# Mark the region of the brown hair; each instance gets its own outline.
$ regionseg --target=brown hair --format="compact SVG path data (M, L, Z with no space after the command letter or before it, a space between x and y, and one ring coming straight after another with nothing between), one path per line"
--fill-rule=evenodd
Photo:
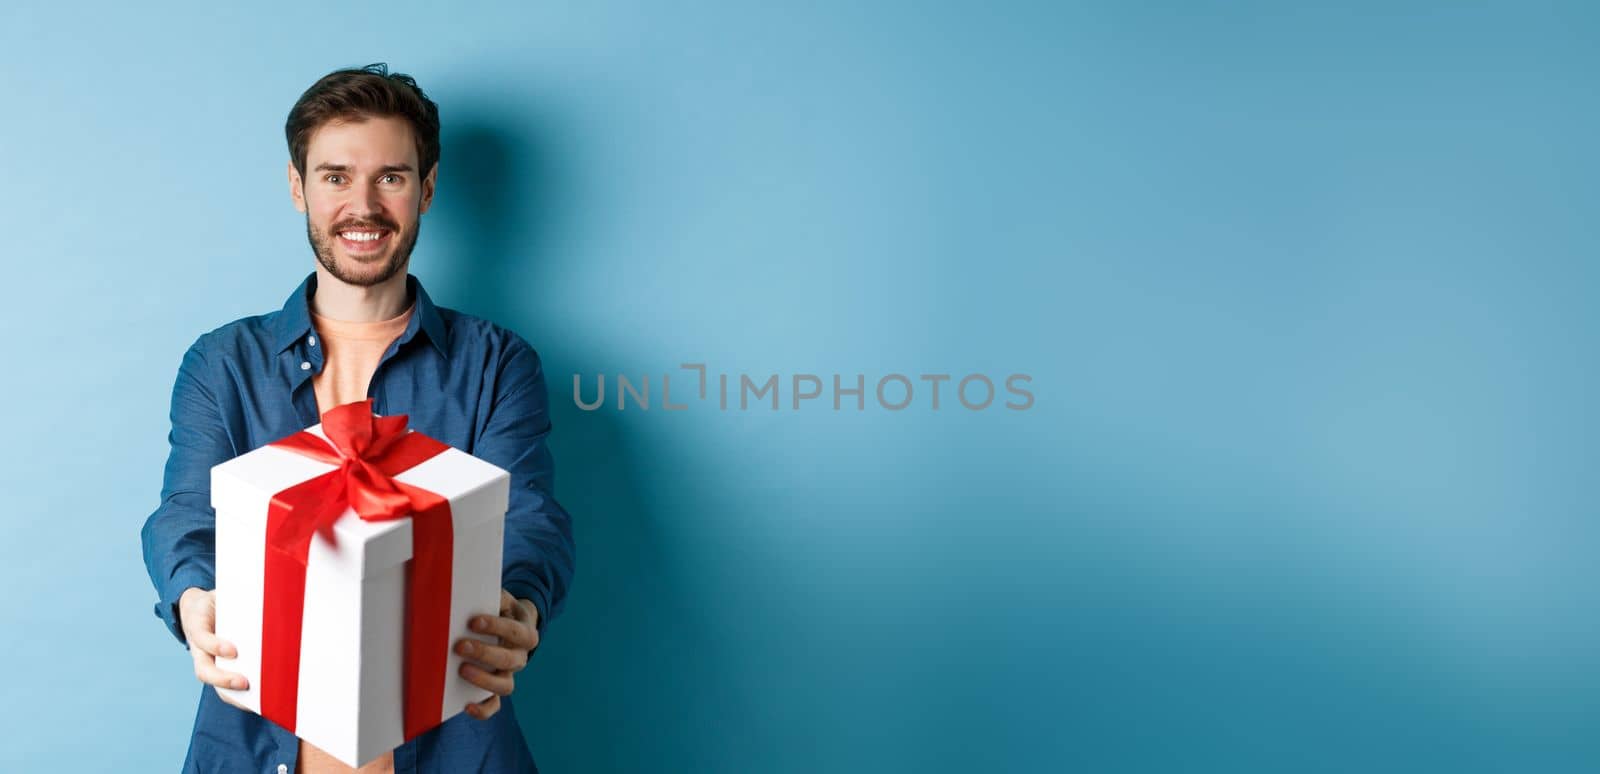
M372 117L399 117L410 122L416 142L421 176L426 176L438 160L440 151L438 106L427 97L410 76L398 73L390 74L386 63L374 63L364 67L337 70L322 77L302 94L291 110L285 125L285 133L292 161L297 171L304 177L309 140L314 131L326 122L337 120L362 120Z

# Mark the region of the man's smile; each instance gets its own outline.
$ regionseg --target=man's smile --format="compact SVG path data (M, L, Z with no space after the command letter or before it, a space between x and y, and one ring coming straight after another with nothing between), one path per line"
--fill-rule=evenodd
M348 229L337 233L338 237L347 251L354 253L367 253L378 252L384 248L393 232L387 229Z

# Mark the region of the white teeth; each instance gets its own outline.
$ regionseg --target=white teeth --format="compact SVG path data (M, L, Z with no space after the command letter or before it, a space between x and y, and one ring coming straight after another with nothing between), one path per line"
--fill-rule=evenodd
M353 241L373 241L380 237L381 232L357 232L352 231L348 232L342 232L340 236Z

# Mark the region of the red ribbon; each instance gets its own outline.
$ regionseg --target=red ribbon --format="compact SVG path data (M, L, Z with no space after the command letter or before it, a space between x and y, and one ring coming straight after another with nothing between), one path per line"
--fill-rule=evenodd
M268 514L260 685L262 714L291 731L295 730L307 562L313 534L319 532L331 543L336 542L332 526L349 507L367 522L412 517L413 557L407 565L403 700L404 738L408 740L440 724L448 654L453 546L453 527L448 499L391 478L450 447L421 433L406 431L407 415L373 417L369 399L332 408L321 416L325 440L305 430L270 444L338 467L334 470L285 489L272 497Z

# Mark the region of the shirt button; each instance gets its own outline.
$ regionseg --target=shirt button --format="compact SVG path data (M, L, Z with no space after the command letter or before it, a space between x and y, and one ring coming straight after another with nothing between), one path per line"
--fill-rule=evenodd
M310 346L316 346L316 339L315 335L308 335L307 341Z
M300 364L301 370L310 370L311 365L308 361L304 361Z
M279 764L277 767L277 774L287 774L287 768L286 764Z

